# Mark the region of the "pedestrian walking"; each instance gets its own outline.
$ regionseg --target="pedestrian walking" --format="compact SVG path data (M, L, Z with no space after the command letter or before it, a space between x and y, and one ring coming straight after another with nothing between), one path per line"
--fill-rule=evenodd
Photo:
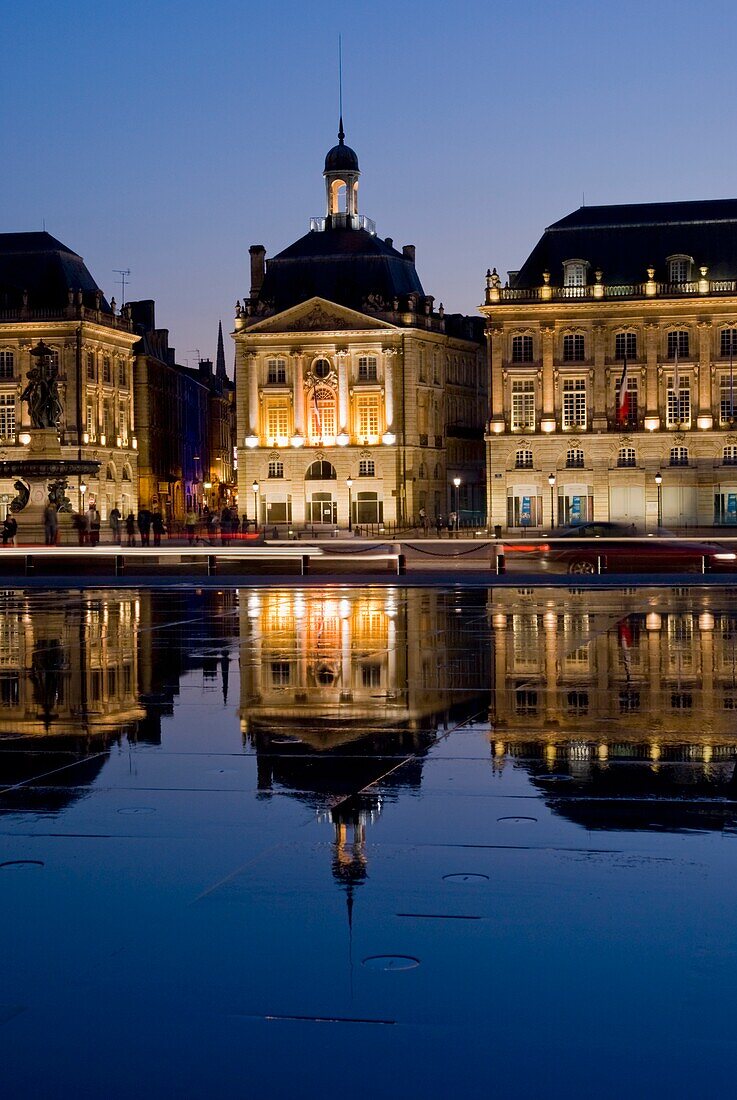
M185 518L185 526L188 542L190 546L194 545L197 523L197 514L191 507L187 512Z
M419 515L420 525L426 537L428 531L428 521L426 512L424 508L420 508Z
M136 524L135 517L131 511L126 518L125 523L125 527L127 538L127 544L130 548L135 546L135 534Z
M221 545L226 546L230 540L232 521L231 510L227 506L223 508L220 519Z
M150 546L150 531L152 519L152 514L148 509L142 508L139 512L137 522L138 529L141 537L141 546Z
M94 502L90 504L87 515L87 523L89 534L89 544L93 546L98 546L100 539L100 533L101 521L100 514Z
M43 512L43 519L46 545L56 545L58 534L58 518L56 509L52 504L47 503Z
M231 515L232 513L231 528L231 534L233 538L238 538L240 531L240 519L235 509L233 509Z
M3 523L2 530L2 545L15 545L15 539L18 528L17 522L12 513L8 513Z
M435 524L438 538L442 538L442 529L443 525L442 520L442 515L437 514L435 518Z
M154 539L154 546L161 546L161 535L165 532L165 528L162 515L157 509L153 514L152 519L152 527Z
M122 516L116 503L110 513L109 518L109 524L111 531L113 543L120 544L121 540L121 526Z

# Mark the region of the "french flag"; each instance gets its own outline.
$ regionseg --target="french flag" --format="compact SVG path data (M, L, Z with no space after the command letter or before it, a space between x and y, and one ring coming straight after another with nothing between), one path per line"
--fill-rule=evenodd
M617 415L617 421L619 425L625 425L628 419L630 410L630 402L628 390L628 372L626 355L623 359L623 368L620 380Z

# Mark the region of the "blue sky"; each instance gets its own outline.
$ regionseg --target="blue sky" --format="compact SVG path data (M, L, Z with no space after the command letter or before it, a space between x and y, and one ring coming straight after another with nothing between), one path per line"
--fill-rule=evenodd
M309 216L324 214L322 162L337 129L337 34L344 40L344 109L347 140L358 152L361 169L360 210L376 220L380 235L417 246L417 266L426 291L452 311L473 312L482 297L486 267L518 268L546 225L582 204L688 199L737 196L735 142L737 6L719 2L535 2L341 1L232 3L228 0L59 4L41 0L0 2L3 49L0 82L5 169L0 176L0 232L46 228L82 255L105 293L120 296L114 268L131 268L130 298L156 298L158 325L169 328L180 361L214 354L218 319L230 330L234 303L249 289L248 245L262 242L270 256L307 231Z

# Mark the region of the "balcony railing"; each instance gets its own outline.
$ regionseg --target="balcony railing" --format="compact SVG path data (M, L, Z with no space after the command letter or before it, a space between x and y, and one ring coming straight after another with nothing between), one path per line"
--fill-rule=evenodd
M737 280L724 279L714 280L703 278L684 282L673 283L650 280L632 284L610 284L598 283L581 286L544 286L524 288L487 286L486 304L544 301L592 300L649 297L680 297L728 295L737 294Z

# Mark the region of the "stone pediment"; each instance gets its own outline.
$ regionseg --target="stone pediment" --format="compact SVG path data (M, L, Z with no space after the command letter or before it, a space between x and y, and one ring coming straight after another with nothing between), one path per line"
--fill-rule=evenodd
M378 319L318 297L314 298L263 320L248 328L248 333L286 332L308 332L346 330L385 329L392 330L395 326Z

